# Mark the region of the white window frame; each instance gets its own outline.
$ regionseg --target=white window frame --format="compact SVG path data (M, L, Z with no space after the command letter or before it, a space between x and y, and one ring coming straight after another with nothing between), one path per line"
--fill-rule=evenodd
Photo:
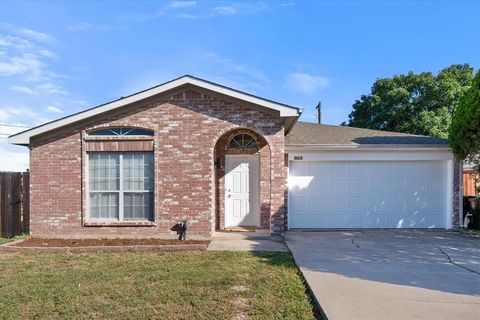
M123 168L123 157L125 153L149 153L148 151L144 152L119 152L115 151L109 152L97 152L87 152L86 173L86 202L87 220L91 221L100 222L155 222L155 201L152 201L152 214L151 219L141 219L125 220L124 217L124 184L123 177L124 179ZM93 153L114 153L119 155L119 190L105 190L101 191L97 190L90 190L90 173L89 169L90 161L90 155ZM95 218L91 218L90 213L90 193L117 193L119 198L118 207L119 205L118 219ZM155 171L152 175L153 183L153 191L141 190L127 190L126 193L152 193L154 199L155 195ZM153 158L153 168L154 166L155 158Z

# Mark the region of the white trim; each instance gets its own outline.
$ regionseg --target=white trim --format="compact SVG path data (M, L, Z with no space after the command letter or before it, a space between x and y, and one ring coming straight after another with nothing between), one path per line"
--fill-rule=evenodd
M290 230L290 192L289 188L290 166L290 160L287 160L287 199L287 209L286 207L287 215L287 231Z
M288 152L289 161L358 161L373 161L377 160L382 161L407 161L430 160L448 161L453 159L452 153L448 150L416 150L378 150L374 151L364 150L325 151L319 152L310 151L300 152Z
M299 108L278 103L248 94L201 79L186 75L177 79L115 101L69 116L45 124L22 132L9 137L9 142L13 144L28 145L31 137L86 119L139 101L168 91L187 84L192 85L237 99L278 111L281 117L296 117L300 116L301 112Z
M445 184L446 189L447 187L446 194L446 211L447 209L446 216L446 229L452 229L453 221L452 222L453 216L453 200L454 192L453 194L454 184L454 160L450 160L446 162L447 180Z
M124 175L123 170L124 172L123 161L123 152L122 152L120 153L119 154L119 216L118 221L124 221L124 179Z

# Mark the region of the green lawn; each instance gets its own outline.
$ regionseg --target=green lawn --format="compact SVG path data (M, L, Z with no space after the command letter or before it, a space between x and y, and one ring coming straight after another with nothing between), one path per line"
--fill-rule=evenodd
M10 242L18 240L27 238L30 235L26 234L21 234L11 238L4 238L0 237L0 245Z
M0 254L0 319L87 319L241 319L244 315L252 319L314 319L311 303L305 292L305 288L289 253L266 253L262 254L218 252L176 252L172 253L116 253L70 254L56 253L28 254L24 253Z

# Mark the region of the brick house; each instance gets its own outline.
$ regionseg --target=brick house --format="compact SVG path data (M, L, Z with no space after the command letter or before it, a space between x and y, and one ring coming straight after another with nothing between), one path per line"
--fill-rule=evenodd
M143 91L45 124L9 137L11 143L28 146L30 150L31 232L35 237L165 237L175 235L174 226L182 220L187 219L191 236L208 237L216 230L243 227L251 227L271 230L272 234L282 234L290 228L451 228L459 225L460 167L453 157L446 141L441 139L397 133L298 122L302 109L255 96L191 76L185 76Z

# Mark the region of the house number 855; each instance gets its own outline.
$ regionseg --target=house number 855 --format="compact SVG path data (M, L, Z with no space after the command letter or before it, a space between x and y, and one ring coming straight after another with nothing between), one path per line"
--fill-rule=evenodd
M294 156L294 160L303 160L303 156Z

